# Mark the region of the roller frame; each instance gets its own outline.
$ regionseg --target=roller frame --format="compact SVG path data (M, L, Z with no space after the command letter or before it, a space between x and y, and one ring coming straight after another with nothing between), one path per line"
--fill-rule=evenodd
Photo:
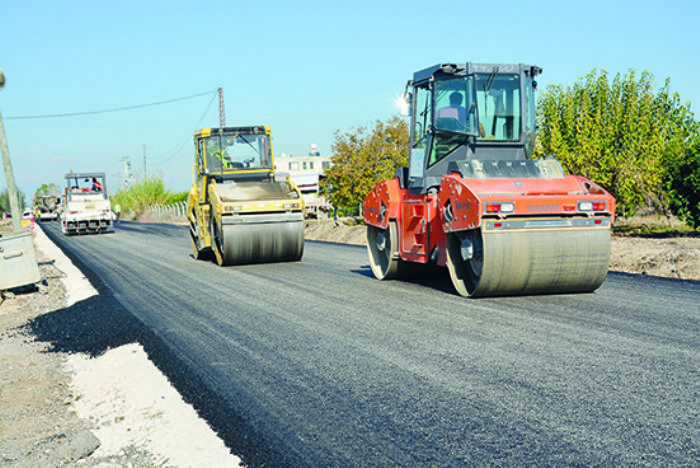
M448 268L453 285L459 294L468 297L589 292L599 288L607 276L610 254L610 229L613 218L608 213L596 216L555 214L547 216L482 217L485 200L490 201L493 197L482 197L468 189L468 180L447 176L439 195L413 195L400 188L396 179L381 182L365 199L365 220L367 224L367 246L370 265L375 276L381 280L399 278L406 268L431 262ZM469 235L483 241L483 267L480 278L474 280L467 274L474 262L464 260L455 240ZM518 206L536 203L554 205L566 203L575 205L577 200L602 197L597 194L569 197L545 196L518 196ZM425 222L419 220L411 208L424 204ZM459 218L451 213L446 217L447 208L454 205L458 208ZM460 190L450 185L459 181Z

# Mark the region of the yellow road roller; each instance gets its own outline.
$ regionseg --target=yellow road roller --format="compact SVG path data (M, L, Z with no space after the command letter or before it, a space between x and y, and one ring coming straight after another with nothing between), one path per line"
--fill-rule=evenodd
M220 265L231 265L270 262L297 261L302 258L304 246L304 202L299 190L289 177L278 181L274 168L271 133L269 126L248 126L241 127L205 128L196 131L194 135L196 160L193 166L193 185L188 196L188 219L193 255L195 259L214 259Z

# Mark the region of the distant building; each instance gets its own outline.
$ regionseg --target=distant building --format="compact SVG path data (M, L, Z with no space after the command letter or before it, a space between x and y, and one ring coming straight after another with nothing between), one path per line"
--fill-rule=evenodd
M331 166L331 156L296 156L283 154L274 158L276 172L285 172L291 175L312 174L322 174L325 170Z
M319 181L326 169L330 168L331 164L331 156L321 156L317 149L316 145L312 143L308 156L295 156L283 153L274 158L275 171L278 178L289 176L292 180L299 188L303 195L307 206L307 212L312 212L316 213L320 210L326 211L330 209L330 204L322 197L318 195L319 189Z

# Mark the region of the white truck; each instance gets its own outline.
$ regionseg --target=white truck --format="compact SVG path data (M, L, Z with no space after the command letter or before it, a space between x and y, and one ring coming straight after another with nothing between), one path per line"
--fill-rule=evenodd
M113 229L113 216L105 183L105 174L97 172L81 173L69 172L66 176L66 186L61 215L62 232L67 235L78 234L102 233Z

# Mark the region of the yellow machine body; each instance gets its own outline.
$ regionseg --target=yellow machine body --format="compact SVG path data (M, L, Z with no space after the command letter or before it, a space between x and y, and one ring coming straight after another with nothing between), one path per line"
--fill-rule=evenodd
M288 261L299 261L303 255L304 239L303 234L304 202L299 190L289 177L279 181L275 174L271 134L268 126L205 128L195 132L195 162L193 166L193 184L188 197L188 216L193 256L197 259L213 257L219 265Z

